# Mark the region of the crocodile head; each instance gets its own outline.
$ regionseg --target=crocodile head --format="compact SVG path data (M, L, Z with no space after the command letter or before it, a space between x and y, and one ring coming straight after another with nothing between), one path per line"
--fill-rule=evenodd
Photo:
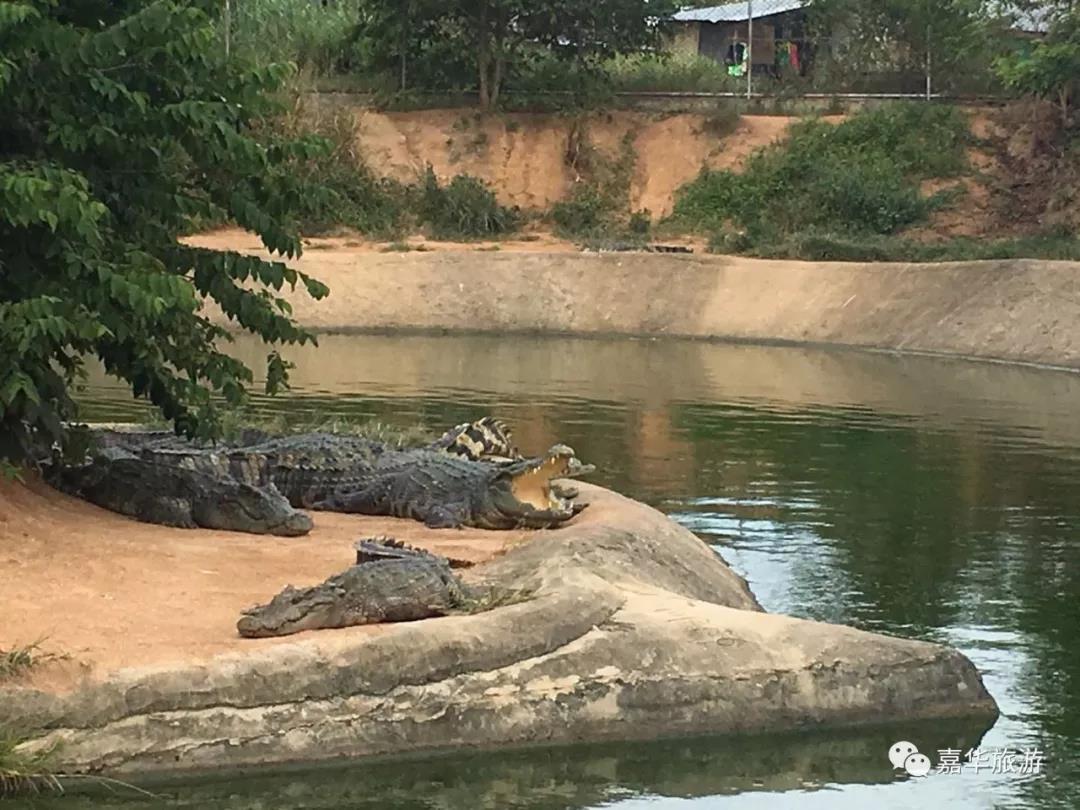
M495 529L514 528L546 528L556 526L582 511L586 505L562 496L553 484L555 480L588 473L595 467L581 463L572 448L562 444L553 446L544 457L501 463L487 490L485 501L475 511L474 518L478 527Z
M208 528L285 536L300 536L308 533L313 527L312 519L305 513L296 510L273 485L258 487L238 482L229 486L218 486L212 498L201 499L193 504L192 514L199 526Z
M334 610L338 609L342 594L331 588L295 588L290 585L273 597L269 603L244 610L237 624L238 633L243 637L254 638L286 635L312 629L319 629L330 625L330 618Z

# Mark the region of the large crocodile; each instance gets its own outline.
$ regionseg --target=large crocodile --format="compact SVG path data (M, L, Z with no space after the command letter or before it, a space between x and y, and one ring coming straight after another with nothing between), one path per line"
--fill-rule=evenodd
M305 535L313 526L310 516L296 510L273 486L257 487L233 479L162 464L132 456L121 456L113 458L100 458L83 465L60 467L50 480L55 487L103 507L144 521L185 528L197 527L289 536Z
M389 515L420 520L433 529L471 526L484 529L549 528L564 522L585 508L585 504L572 502L577 491L554 484L553 480L591 470L591 465L581 465L572 449L564 445L554 445L545 457L495 463L475 462L428 450L385 452L374 467L356 480L339 487L329 496L312 502L312 508L372 515Z
M288 586L268 603L245 610L237 624L238 633L246 637L281 636L314 629L335 628L374 623L409 621L444 615L464 605L470 596L470 590L453 574L448 560L423 551L392 546L388 546L384 558L355 565L315 586L299 589Z
M172 490L201 493L200 514L212 503L213 481L220 481L224 493L232 493L239 483L263 492L267 500L284 498L292 507L308 507L417 518L433 526L471 525L483 528L550 527L568 519L584 507L571 503L577 492L552 482L553 478L588 473L593 467L581 464L569 447L557 446L543 459L521 459L504 424L489 418L454 427L428 447L397 451L370 439L324 433L311 433L272 438L259 436L241 446L206 448L161 434L111 434L90 463L74 468L60 468L59 487L103 506L149 521L177 525L209 525L198 518L178 520L168 497ZM139 497L137 509L129 504L131 479L125 459L139 460L143 480L154 497ZM214 527L251 531L270 531L247 519L215 520ZM311 524L307 517L290 515L289 528Z

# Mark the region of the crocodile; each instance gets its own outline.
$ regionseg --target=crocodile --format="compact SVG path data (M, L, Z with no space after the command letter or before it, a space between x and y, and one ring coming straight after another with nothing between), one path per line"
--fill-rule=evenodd
M175 517L173 506L161 497L172 491L213 493L208 481L220 480L223 493L232 492L239 483L264 492L266 499L300 508L318 508L418 518L433 526L471 525L483 528L550 527L568 519L583 508L570 503L578 493L563 484L552 484L550 478L585 474L594 468L579 461L570 448L559 444L544 459L523 459L513 444L507 427L491 417L457 426L426 447L398 451L371 439L325 433L309 433L270 438L256 435L251 443L218 448L201 446L158 433L138 434L109 433L91 464L73 468L95 483L88 500L149 521L177 525L206 525L197 518ZM140 497L138 509L128 506L130 482L121 459L137 459L157 498ZM59 487L75 494L83 493L71 468L63 468L68 483ZM260 531L250 521L237 519L237 530ZM231 528L224 508L215 528ZM213 498L206 494L199 502L201 512L206 512ZM299 527L306 518L290 516L289 528ZM338 496L348 491L347 501Z
M120 455L115 457L99 457L85 464L59 467L49 479L53 486L97 505L143 521L184 528L208 528L287 536L300 536L310 531L313 525L310 516L296 510L273 486L260 487L194 470L173 467L133 456Z
M467 526L486 529L549 528L561 524L584 509L586 504L572 502L577 492L552 484L552 480L592 470L590 465L582 465L567 445L554 445L545 457L495 463L476 462L429 450L385 452L377 465L357 481L337 488L330 496L311 502L311 508L374 515L387 515L419 520L431 528L452 528Z
M399 547L393 557L357 564L315 586L304 588L288 586L267 603L244 610L236 626L240 636L252 638L287 635L308 630L390 622L413 621L447 614L464 606L471 596L471 591L452 573L449 561L430 553Z
M251 442L218 448L202 446L156 432L141 434L112 434L106 437L106 455L130 454L168 466L187 468L223 478L230 478L258 487L273 485L295 507L304 508L321 499L327 499L338 487L362 484L386 453L408 454L439 453L466 460L499 463L522 458L510 438L509 430L499 419L486 418L456 426L425 447L395 451L383 443L364 437L315 432L274 437L258 436ZM577 474L589 471L582 465Z

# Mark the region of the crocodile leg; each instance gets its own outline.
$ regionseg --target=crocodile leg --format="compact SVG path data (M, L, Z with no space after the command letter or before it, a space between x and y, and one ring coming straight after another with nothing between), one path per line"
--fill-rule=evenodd
M432 529L447 528L462 528L465 520L464 509L454 504L432 504L426 509L422 519L427 527Z

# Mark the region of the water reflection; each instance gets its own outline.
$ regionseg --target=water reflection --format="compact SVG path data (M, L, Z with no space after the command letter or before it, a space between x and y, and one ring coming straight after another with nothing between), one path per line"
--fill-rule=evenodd
M1022 368L871 354L665 341L610 341L569 339L324 336L320 350L299 350L292 395L255 403L263 411L296 415L368 415L396 423L442 425L494 411L510 421L523 448L536 452L561 439L599 467L595 480L657 505L709 540L746 577L767 609L954 644L976 661L1005 714L982 742L983 747L1039 747L1046 752L1046 777L1027 781L992 773L932 777L919 783L869 785L882 779L853 770L819 779L831 790L799 795L798 807L951 806L960 807L1080 807L1080 419L1080 376ZM516 807L636 806L655 794L683 797L670 807L712 807L716 801L790 807L777 791L803 789L794 780L749 794L758 782L791 770L781 756L748 783L735 770L664 755L670 745L651 750L658 770L646 779L649 757L625 757L611 774L573 768L565 778L542 777L560 786L553 797L525 777L557 754L524 753L509 759L507 783L532 785L513 792ZM96 377L85 396L87 418L117 418L132 413L132 405ZM427 793L410 805L397 787L378 806L454 807L452 791ZM699 792L665 794L655 786L660 771L702 780ZM257 343L240 343L236 352L252 362L264 356ZM788 758L824 757L804 741L796 743ZM257 791L265 773L244 784Z
M365 762L361 764L209 775L194 783L190 780L141 783L154 797L123 792L108 794L90 784L64 800L40 801L38 807L144 808L166 806L177 808L287 807L292 808L378 808L382 810L501 810L509 807L536 810L573 810L610 805L630 807L640 800L654 808L668 806L668 800L689 800L743 794L761 799L794 791L809 795L825 789L834 803L838 787L847 785L867 796L878 786L888 785L907 794L926 788L905 774L894 772L885 754L899 735L928 751L934 745L964 750L978 743L986 729L979 725L953 723L822 735L763 736L739 740L702 739L525 749L501 754L465 754Z

